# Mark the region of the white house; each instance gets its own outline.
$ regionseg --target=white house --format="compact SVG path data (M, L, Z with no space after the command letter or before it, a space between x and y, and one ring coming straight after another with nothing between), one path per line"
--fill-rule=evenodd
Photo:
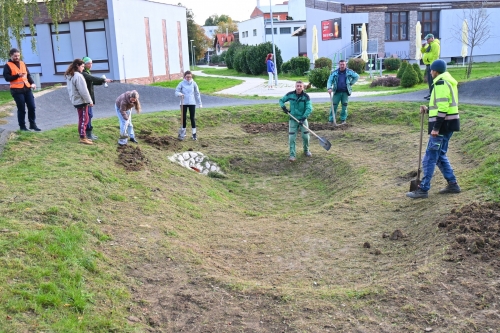
M257 6L253 11L251 19L238 23L239 40L241 44L250 45L256 45L270 41L274 40L275 45L281 50L281 54L283 61L289 61L291 58L306 54L304 39L293 37L292 33L306 23L305 20L305 0L291 0L283 4L270 7L268 6L260 6L260 1L257 1ZM271 8L273 13L273 19L274 37L272 34L270 15ZM289 15L294 12L296 16L303 19L301 20ZM287 21L286 17L294 19ZM302 45L302 48L298 47Z
M416 30L417 20L422 24L422 38L429 33L433 33L441 42L441 53L440 57L446 61L457 60L462 61L461 53L462 45L459 32L462 26L464 15L473 5L478 6L479 1L459 0L451 0L447 2L436 0L345 0L338 2L323 0L306 0L306 13L307 21L306 28L308 41L312 38L313 25L318 28L318 41L319 57L328 57L336 61L342 58L355 55L360 52L359 43L361 36L360 32L363 22L367 27L367 32L371 47L371 53L378 57L387 57L395 55L404 59L414 59L417 45ZM500 61L500 40L497 34L481 46L474 49L474 61ZM500 2L485 2L485 9L490 15L490 26L494 35L494 19L500 18ZM308 54L311 54L312 44L308 43Z
M143 84L166 80L181 78L183 72L189 68L189 60L186 12L186 7L167 4L164 0L89 0L79 2L71 16L60 23L58 36L43 3L39 4L41 16L35 18L36 28L36 36L28 35L22 42L22 55L31 73L39 73L42 85L65 82L63 73L74 59L89 56L93 61L92 72L99 75L105 74L109 78L122 82ZM37 42L36 52L31 52L30 39L35 38ZM9 84L3 79L0 75L0 84ZM18 47L13 40L12 47Z

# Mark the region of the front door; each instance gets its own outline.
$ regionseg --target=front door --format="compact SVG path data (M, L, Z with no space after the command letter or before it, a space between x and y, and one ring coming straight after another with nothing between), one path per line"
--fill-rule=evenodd
M362 23L358 24L352 24L351 27L351 46L352 44L354 48L353 50L354 54L358 54L361 53L361 39ZM366 25L367 34L368 36L368 24L364 24Z

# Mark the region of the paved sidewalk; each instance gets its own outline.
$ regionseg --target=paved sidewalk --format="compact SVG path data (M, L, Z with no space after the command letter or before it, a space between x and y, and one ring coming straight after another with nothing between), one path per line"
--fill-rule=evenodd
M215 94L228 95L242 95L251 96L274 97L282 97L287 93L295 89L295 81L278 79L278 86L270 91L267 87L268 80L260 78L227 76L221 75L206 74L201 71L194 71L193 74L200 76L225 78L242 80L245 81L241 84L218 92ZM324 99L329 97L328 92L315 92L311 93L308 93L311 99ZM351 97L360 97L381 94L381 92L359 92L353 91ZM224 68L208 66L199 66L205 68L211 68L224 69Z

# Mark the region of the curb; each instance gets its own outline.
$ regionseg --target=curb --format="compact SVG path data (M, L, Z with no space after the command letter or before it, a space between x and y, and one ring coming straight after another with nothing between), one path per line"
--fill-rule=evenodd
M4 147L8 140L11 133L13 133L13 132L8 130L0 129L0 155L1 155L4 149Z

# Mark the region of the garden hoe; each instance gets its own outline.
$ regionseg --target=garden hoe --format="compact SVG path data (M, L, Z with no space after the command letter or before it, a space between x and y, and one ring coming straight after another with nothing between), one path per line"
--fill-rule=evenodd
M319 144L326 150L328 151L331 147L331 143L326 139L321 137L314 133L311 129L304 125L301 125L312 134L319 140ZM294 120L298 122L299 122L299 120L289 113L287 114Z
M419 154L417 174L417 175L416 179L412 180L410 184L410 192L416 191L421 182L420 178L421 170L421 156L422 148L423 132L423 128L425 113L421 113L420 135Z

